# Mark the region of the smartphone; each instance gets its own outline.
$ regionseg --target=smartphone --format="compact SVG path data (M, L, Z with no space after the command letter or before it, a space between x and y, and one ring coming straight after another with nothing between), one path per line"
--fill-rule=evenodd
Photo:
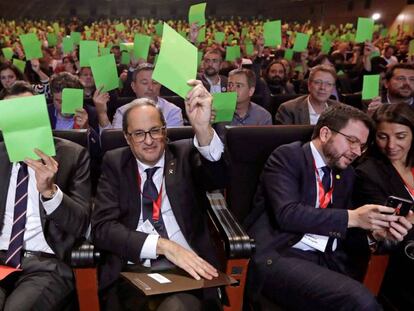
M385 206L392 207L395 209L394 215L403 216L407 216L407 215L412 208L413 210L414 202L409 200L393 196L389 196L386 201Z

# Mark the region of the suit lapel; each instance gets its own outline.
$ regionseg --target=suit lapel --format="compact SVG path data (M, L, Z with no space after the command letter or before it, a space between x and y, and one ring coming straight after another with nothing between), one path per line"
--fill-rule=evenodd
M179 176L183 173L178 171L177 158L175 158L167 146L165 153L165 164L164 169L165 187L168 198L174 215L179 226L185 237L188 237L184 219L183 211L182 209L185 204L183 204L184 200L184 193L181 192L183 188L180 184L180 180Z
M141 197L138 182L138 167L137 162L135 158L130 150L127 151L124 163L124 168L121 172L125 172L125 179L123 184L122 182L122 187L129 189L126 192L128 196L127 200L128 200L129 215L131 216L129 219L129 228L133 229L137 228L140 216L141 210Z
M314 164L314 159L311 151L310 142L309 142L305 144L304 143L303 148L306 161L305 163L306 167L306 173L305 180L308 180L309 182L308 186L304 189L308 194L310 203L311 202L316 202L316 195L317 197L316 188L316 184Z
M309 112L308 105L308 98L306 95L306 97L303 102L303 103L299 112L300 124L310 124ZM310 152L310 149L309 150Z

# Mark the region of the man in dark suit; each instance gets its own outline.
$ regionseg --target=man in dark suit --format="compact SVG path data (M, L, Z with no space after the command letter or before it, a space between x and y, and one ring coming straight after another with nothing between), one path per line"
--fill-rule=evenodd
M0 281L0 310L58 310L64 308L72 296L74 289L74 278L70 266L66 263L70 258L70 252L79 239L83 237L89 225L90 202L89 157L87 151L77 144L61 139L55 138L56 157L50 157L39 150L35 150L41 161L29 159L19 163L10 163L3 141L0 146L0 264L22 269ZM31 92L19 93L14 91L13 86L6 99L15 96L33 96Z
M127 309L136 309L145 300L139 296L137 290L127 285L120 276L120 271L143 271L156 270L159 265L181 268L197 279L203 278L210 279L218 275L215 268L207 262L216 264L206 224L205 208L208 203L204 191L223 187L224 162L221 156L224 146L210 125L212 97L199 81L194 81L189 84L195 87L188 94L186 102L186 110L196 135L195 139L170 143L166 141L166 123L161 112L150 99L140 99L125 112L123 119L123 131L129 147L119 149L108 152L104 158L101 178L92 219L92 232L94 243L106 253L106 259L100 269L100 285L103 307L108 310ZM186 299L177 299L176 303L187 310L196 310L200 308L200 302L191 295L186 295ZM196 293L199 298L205 299L204 293Z
M215 50L210 50L205 53L202 63L203 67L203 73L198 75L197 78L202 81L204 86L211 94L216 93L226 92L227 88L227 77L218 74L220 70L222 61L222 53L217 49L213 49Z
M246 292L254 296L261 292L264 296L290 310L379 310L380 308L372 294L360 283L354 279L361 279L364 272L363 264L369 255L369 243L376 240L366 238L367 234L378 239L381 237L392 240L402 240L411 226L404 217L382 214L394 212L392 208L379 205L366 205L352 210L351 197L354 176L353 168L349 165L365 151L372 121L362 112L352 107L344 105L336 105L327 109L321 116L314 130L312 141L304 144L297 142L282 146L273 152L266 163L254 201L254 207L247 220L248 233L256 240L256 249L249 272L249 285L251 289Z
M310 124L315 125L321 113L328 107L339 102L329 99L329 98L335 85L336 77L336 73L333 67L326 65L319 65L312 68L308 80L308 87L309 95L305 95L291 100L284 103L278 108L275 118L276 124L282 124L286 125L291 124Z

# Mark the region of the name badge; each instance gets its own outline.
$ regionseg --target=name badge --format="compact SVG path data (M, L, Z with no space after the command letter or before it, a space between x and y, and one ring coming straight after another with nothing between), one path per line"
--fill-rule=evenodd
M307 245L318 250L322 252L325 252L329 237L327 236L318 235L314 234L305 234L301 241Z

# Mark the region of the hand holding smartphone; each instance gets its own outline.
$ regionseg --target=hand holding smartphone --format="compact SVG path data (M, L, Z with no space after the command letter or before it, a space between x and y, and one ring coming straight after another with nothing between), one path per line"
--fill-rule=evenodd
M389 196L386 201L385 206L392 207L395 209L394 215L401 216L407 216L410 210L412 210L414 206L414 202L403 198L393 196Z

